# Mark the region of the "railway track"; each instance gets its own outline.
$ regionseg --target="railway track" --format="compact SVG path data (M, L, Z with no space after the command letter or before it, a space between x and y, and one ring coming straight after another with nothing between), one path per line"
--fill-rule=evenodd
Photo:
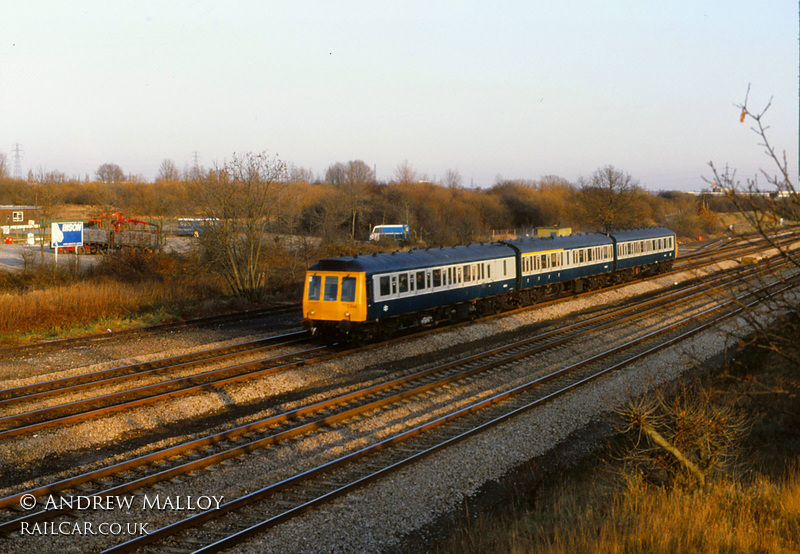
M329 359L328 355L316 356L318 349L312 348L295 353L195 374L183 376L59 404L25 410L20 407L44 401L49 398L84 393L103 387L118 387L145 377L154 378L158 375L179 371L185 372L200 366L232 359L245 355L251 355L296 342L303 343L303 333L292 333L242 344L109 369L97 372L0 390L0 410L6 411L7 415L0 417L0 437L7 438L37 431L50 427L63 426L183 395L187 395L284 370ZM537 304L537 309L573 296L566 296ZM488 317L503 317L514 311ZM696 262L697 266L713 262L705 261ZM628 285L624 283L611 288Z
M250 356L290 344L307 344L306 333L298 332L245 343L176 356L69 377L0 390L0 412L5 411L6 415L0 417L0 439L36 432L47 428L70 425L140 406L191 394L270 374L330 359L330 354L318 355L324 348L315 347L279 356L193 374L184 374L194 368L235 359L246 355ZM124 386L127 382L137 386L58 404L25 410L23 406L69 395L91 394L91 391ZM153 379L179 371L185 375L143 385L135 383L144 378ZM575 296L567 294L559 298L537 304L537 308L554 302L560 302ZM512 311L482 319L509 315ZM610 288L626 286L627 282Z
M7 388L0 390L0 409L8 405L40 400L58 395L63 395L97 386L108 386L139 379L146 375L168 370L187 369L211 362L220 362L246 354L251 355L286 346L307 342L307 332L294 332L227 346L208 349L187 354L172 356L80 374L73 376L41 381L30 384Z
M745 307L760 301L754 295L767 293L767 288L778 294L797 285L776 283L759 291L740 294L735 298L679 319L663 327L646 332L578 362L570 364L466 405L460 405L455 409L339 457L325 462L219 506L173 523L149 534L110 548L104 552L128 552L156 542L161 548L207 552L216 552L236 545L260 532L373 481L523 412L535 407L688 338L740 313ZM485 362L483 366L494 368L520 359L518 353L509 359ZM538 351L531 348L528 357Z
M682 271L688 269L693 269L721 261L757 253L770 248L771 244L765 239L759 236L740 237L689 253L676 259L674 271ZM797 241L797 237L793 233L787 232L775 238L775 243L780 246L785 247Z
M151 383L74 401L12 414L0 418L0 440L36 432L47 428L70 425L140 406L200 392L294 368L310 363L317 363L338 354L329 353L320 357L319 353L328 350L328 346L312 345L304 349L276 356ZM123 384L131 380L141 379L146 374L151 375L179 369L184 370L248 354L253 354L291 343L296 344L309 344L307 337L272 344L255 346L250 350L222 354L211 358L188 361L115 377L74 385L61 389L48 389L40 392L7 399L0 406L13 410L35 400L85 389L95 389L112 384Z
M103 387L119 387L146 377L152 379L161 374L180 371L185 372L202 365L230 360L243 355L251 355L288 344L295 340L302 342L303 333L295 333L243 344L136 364L70 377L0 390L0 407L7 415L0 417L0 437L11 437L60 425L66 425L120 411L132 407L190 394L264 375L282 369L289 369L308 363L315 363L327 358L312 356L290 363L291 358L317 352L314 348L297 353L175 378L69 402L22 411L21 406L44 401L50 398L81 394ZM694 262L693 269L715 261L716 255L713 260L705 259ZM537 304L536 308L564 300L555 299ZM752 246L743 252L751 252ZM624 283L611 288L628 285ZM503 317L514 311L499 315ZM271 370L264 366L275 366Z
M158 470L138 479L128 480L127 484L114 486L102 492L87 492L81 493L108 495L119 494L216 463L244 453L338 424L364 411L368 412L423 394L429 390L438 389L458 380L463 380L558 346L588 333L596 333L613 325L619 325L634 318L641 318L679 302L686 302L685 296L695 297L717 287L721 287L738 277L721 277L713 281L688 287L636 305L604 314L546 334L507 345L484 353L407 376L342 397L338 397L317 405L307 406L293 412L281 414L280 418L261 422L228 432L225 436L217 435L153 455L150 459L136 462L141 466L174 457L182 452L190 452L213 444L220 446L221 451L195 460L181 462L169 469L154 465ZM2 504L9 506L18 501L21 494L45 494L101 479L130 468L108 468L92 476L80 476L77 481L54 484L36 491L30 491L3 499ZM266 437L252 437L253 433L260 432L259 426L270 431ZM312 422L297 423L313 414L321 414L320 418ZM13 528L14 522L7 522L2 526L6 530ZM359 396L370 401L355 406ZM39 518L53 518L54 513L44 513ZM274 425L289 425L284 430L274 429ZM231 446L232 442L241 441L245 439L244 444ZM339 406L332 414L324 412ZM753 273L754 268L740 273ZM421 385L417 383L421 380L428 380ZM376 394L384 397L375 399Z

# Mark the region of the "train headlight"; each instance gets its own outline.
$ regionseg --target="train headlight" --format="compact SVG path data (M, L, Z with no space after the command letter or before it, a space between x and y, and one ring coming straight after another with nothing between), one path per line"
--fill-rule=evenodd
M350 317L350 313L349 312L345 312L345 314L344 314L346 317Z
M312 309L309 313L309 315L315 315L315 311L313 310Z

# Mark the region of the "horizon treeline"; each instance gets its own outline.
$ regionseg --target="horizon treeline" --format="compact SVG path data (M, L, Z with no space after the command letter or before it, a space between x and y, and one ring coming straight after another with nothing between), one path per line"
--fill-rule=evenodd
M682 236L693 237L722 231L721 223L714 213L737 211L732 203L720 196L698 196L675 191L653 193L641 187L634 177L612 166L601 167L591 176L574 183L557 176L546 176L537 180L498 178L493 186L486 188L464 188L457 170L449 170L441 182L428 181L424 176L418 176L406 161L399 165L393 179L387 183L378 183L372 168L361 160L332 164L322 179L316 178L311 171L280 163L281 172L271 185L284 200L274 222L274 232L316 236L333 241L366 240L373 225L408 223L415 243L431 246L460 244L490 239L501 234L524 234L537 227L549 226L571 227L574 233L658 225L669 227ZM99 211L122 211L132 216L164 222L182 217L201 217L205 210L198 200L197 187L213 170L196 169L192 172L179 172L165 160L154 183L128 179L114 163L101 165L92 181L69 180L57 172L30 175L27 181L0 175L0 204L46 205L48 217L58 218L59 206L71 205L84 206Z

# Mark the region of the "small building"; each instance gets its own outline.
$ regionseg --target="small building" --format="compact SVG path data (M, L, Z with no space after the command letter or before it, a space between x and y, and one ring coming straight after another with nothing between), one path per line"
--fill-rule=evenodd
M23 231L39 228L41 207L37 206L13 205L0 205L0 231L4 234L8 234L13 231Z
M557 226L553 227L536 227L536 236L540 238L544 238L558 236L568 236L572 234L571 227L560 227Z

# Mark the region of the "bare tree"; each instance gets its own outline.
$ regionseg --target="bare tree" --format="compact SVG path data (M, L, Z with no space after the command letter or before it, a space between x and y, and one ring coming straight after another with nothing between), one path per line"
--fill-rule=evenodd
M449 188L460 188L462 183L462 177L457 169L448 169L445 173L442 184Z
M159 181L180 181L180 173L175 164L171 159L164 159L160 164L156 180Z
M119 165L111 163L105 163L98 167L95 174L97 179L102 182L111 183L120 182L125 180L125 176L123 171Z
M581 177L579 181L578 201L583 211L584 219L588 224L606 231L636 227L641 225L644 218L641 203L638 198L641 192L638 181L629 174L617 169L613 165L608 165L595 171L589 179Z
M40 259L43 264L45 260L44 247L50 222L55 218L58 205L62 202L56 186L56 181L52 180L52 175L47 173L43 168L40 168L33 178L29 178L30 186L27 191L27 202L39 207L39 220L40 222L38 232L40 240Z
M345 180L346 169L346 165L340 162L336 162L330 166L326 171L325 177L325 181L332 185L337 186L343 185Z
M312 170L297 166L294 164L289 164L286 174L286 178L288 182L299 183L313 183L316 179Z
M783 256L800 268L800 261L774 239L785 221L800 221L800 202L795 185L790 177L786 153L779 154L769 140L767 133L769 127L765 125L765 116L772 103L772 98L760 112L753 112L748 106L750 87L748 87L744 102L736 107L741 110L740 122L753 121L754 125L751 129L758 137L765 153L773 166L773 172L761 169L761 177L767 182L767 188L763 189L759 182L759 174L746 179L744 183L736 179L736 171L727 167L721 171L716 168L713 162L709 162L713 175L713 181L706 179L715 189L723 191L744 216L748 223L773 245L780 250Z
M748 86L744 102L736 105L740 122L749 121L753 123L751 129L758 137L758 145L763 147L772 169L761 169L759 174L741 181L736 178L736 171L726 166L724 170L719 170L713 162L709 162L714 179L704 179L717 190L724 192L728 200L732 202L750 227L757 232L783 260L789 263L795 275L800 267L800 258L795 244L783 241L782 237L795 231L786 229L786 223L796 224L800 219L800 197L789 172L789 165L785 151L780 154L769 140L766 115L772 103L772 99L760 110L754 111L747 105L751 86ZM800 321L797 317L797 299L793 296L779 295L765 298L760 307L744 310L743 315L752 333L750 340L761 348L772 351L793 367L800 367L800 347L796 339L800 334ZM773 278L784 279L787 273L775 270ZM779 317L779 323L775 326L774 317Z
M402 185L406 185L419 181L418 176L416 172L408 161L407 159L397 165L395 172L395 182Z
M351 219L351 239L355 240L356 223L365 201L367 186L375 182L375 176L373 171L363 160L354 160L345 164L337 163L329 167L326 173L326 180L335 186L340 187L344 196L348 202Z
M266 153L256 154L249 153L241 156L234 155L233 160L222 167L210 170L197 181L197 194L202 204L205 217L212 219L214 223L208 232L201 233L199 239L210 266L220 272L235 294L251 300L259 300L266 293L266 262L264 254L272 220L277 216L285 199L286 189L277 185L285 170L285 164L275 157L269 158Z

